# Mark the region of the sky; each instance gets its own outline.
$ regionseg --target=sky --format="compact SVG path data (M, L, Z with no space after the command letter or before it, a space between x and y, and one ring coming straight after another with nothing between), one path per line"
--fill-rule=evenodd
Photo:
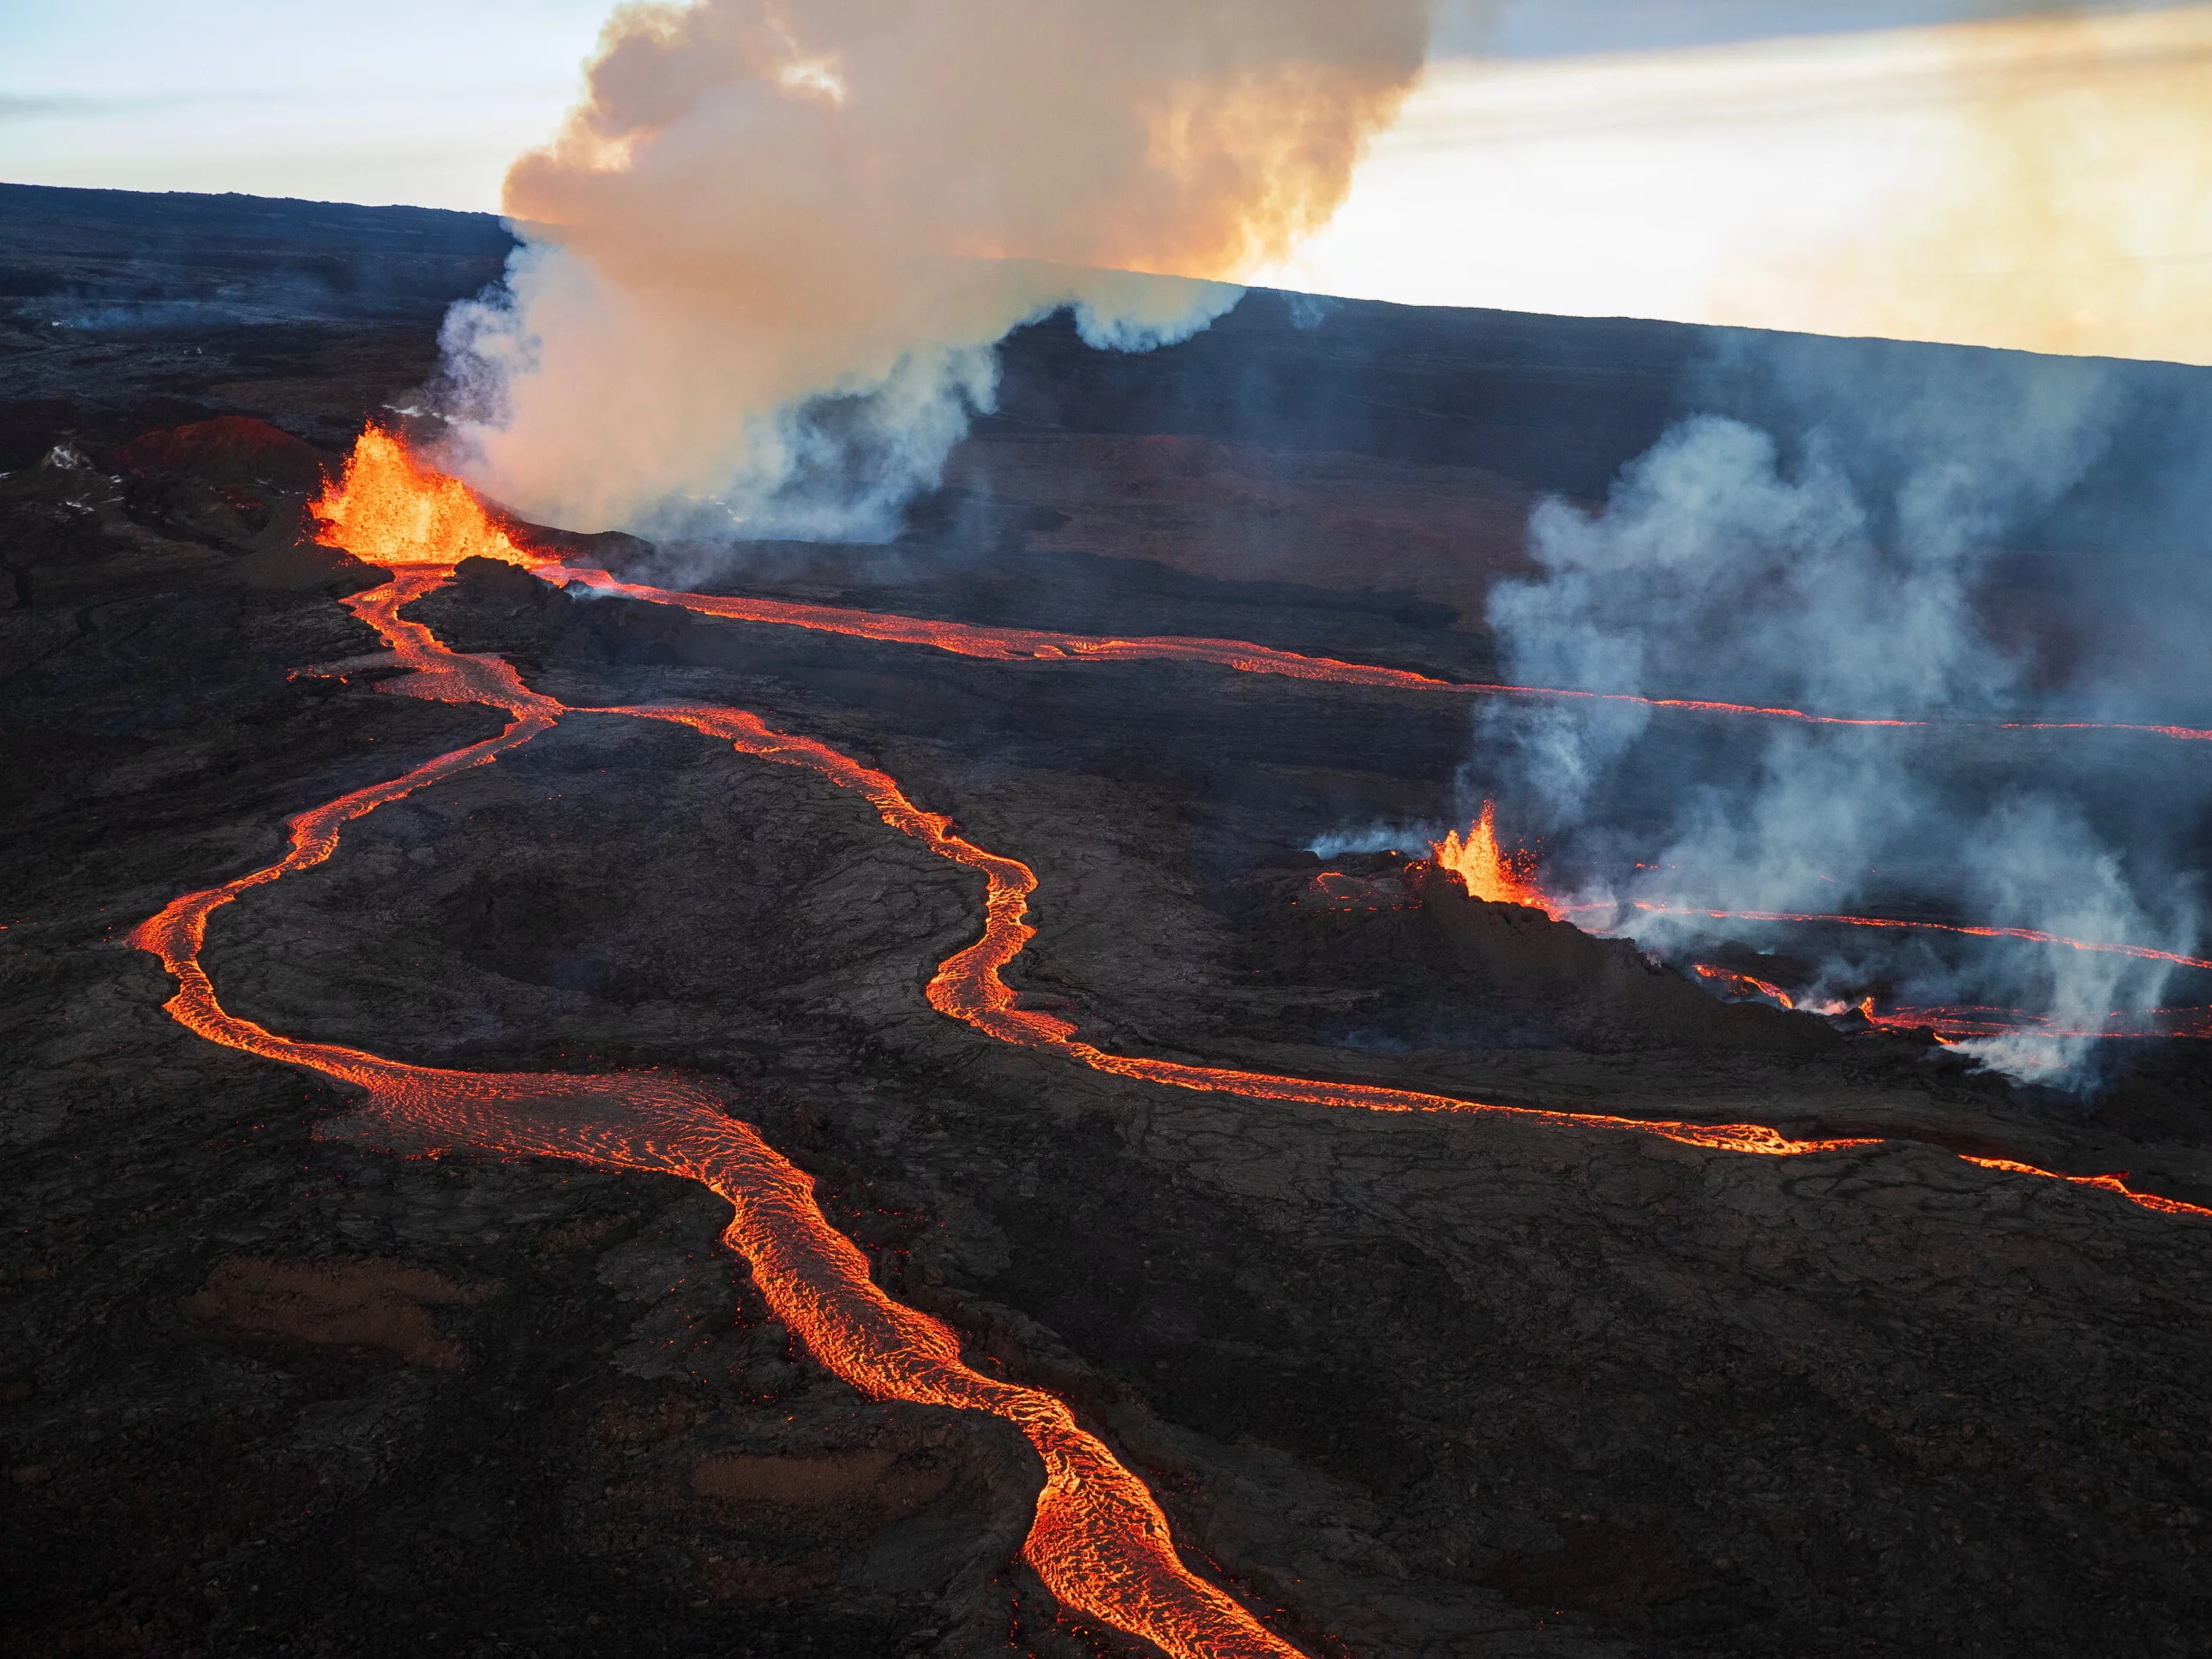
M2212 269L2212 4L2091 7L2086 18L1987 0L1448 0L1431 70L1395 128L1376 142L1334 224L1262 281L1366 298L1861 332L2212 362L2212 307L2197 303ZM0 0L0 180L156 190L202 190L495 210L507 163L551 132L575 94L608 0L385 0L373 7L308 0L75 0L66 6Z
M1390 131L1376 140L1332 223L1261 280L1310 291L1403 301L1685 320L2212 363L2212 3L2087 15L2005 17L1820 34L1737 38L1647 49L1436 61ZM1577 10L1626 11L1589 0L1553 0L1551 24Z
M319 0L0 0L0 179L11 182L246 193L496 211L501 176L517 153L548 137L573 99L610 0L380 0L368 5Z
M2138 9L2144 0L2090 0L2090 3L2063 6L2042 0L1515 0L1500 7L1478 0L1441 0L1435 37L1439 56L1490 54L1522 58L1665 51L1777 38L1851 33L2060 12L2100 12Z

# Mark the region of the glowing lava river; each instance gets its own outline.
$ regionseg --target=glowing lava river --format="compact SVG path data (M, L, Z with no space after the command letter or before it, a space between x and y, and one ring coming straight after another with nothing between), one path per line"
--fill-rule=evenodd
M179 896L132 932L131 943L158 956L179 986L167 1011L206 1040L313 1072L364 1092L363 1117L390 1130L394 1144L459 1147L678 1175L705 1184L733 1208L723 1242L750 1264L769 1308L827 1369L867 1396L988 1412L1016 1425L1038 1452L1047 1472L1023 1553L1048 1589L1068 1607L1178 1656L1296 1654L1235 1600L1183 1565L1162 1511L1144 1485L1051 1394L991 1378L963 1362L957 1337L941 1322L895 1302L872 1281L866 1256L824 1218L809 1179L726 1109L726 1096L708 1084L645 1073L584 1075L475 1073L412 1066L352 1048L291 1039L227 1012L199 958L213 913L251 890L330 859L345 823L529 743L574 712L677 722L729 742L743 756L804 769L866 800L888 827L985 878L982 936L942 963L927 989L933 1007L989 1036L1138 1081L1273 1101L1376 1111L1507 1115L1569 1128L1632 1132L1727 1152L1787 1157L1874 1144L1864 1140L1796 1140L1763 1125L1652 1121L1490 1105L1427 1093L1197 1066L1111 1053L1080 1040L1068 1022L1018 1007L1002 972L1034 934L1024 916L1037 880L1029 866L968 841L945 816L918 807L891 777L806 737L779 732L747 711L702 705L576 709L529 688L503 659L453 653L402 611L444 584L459 557L479 554L532 565L458 483L418 470L391 439L380 459L369 434L343 483L317 505L329 520L326 539L393 571L389 582L343 600L410 672L385 687L401 695L505 710L505 731L295 816L283 858L222 885ZM2157 1212L2204 1216L2212 1211L2132 1190L2118 1176L2057 1176L2001 1159L1973 1158L1986 1168L2106 1188ZM945 625L888 620L919 631ZM710 611L725 602L683 597Z
M1925 730L1982 726L1996 730L2045 732L2133 733L2185 741L2212 741L2212 729L2127 722L1952 721L1820 714L1787 707L1495 683L1444 680L1412 671L1303 654L1241 641L1178 635L1122 638L902 617L889 613L750 597L703 594L625 581L602 569L531 560L533 574L556 584L579 583L605 595L676 606L705 616L811 629L885 642L915 644L985 660L1174 661L1218 666L1239 672L1380 690L1629 704L1655 709L1753 717L1818 726Z

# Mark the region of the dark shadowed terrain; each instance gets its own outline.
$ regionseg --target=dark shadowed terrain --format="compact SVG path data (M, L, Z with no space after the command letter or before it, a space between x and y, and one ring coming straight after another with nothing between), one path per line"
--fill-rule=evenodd
M335 857L219 912L204 960L231 1008L275 1030L436 1066L544 1072L659 1066L722 1078L898 1298L948 1320L984 1369L1057 1392L1152 1486L1188 1559L1316 1656L2184 1656L2212 1652L2212 1223L1959 1161L1966 1150L2212 1203L2212 1072L2197 1043L2136 1044L2093 1100L2013 1087L1912 1035L1717 1001L1674 971L1520 907L1481 904L1385 854L1338 863L1364 902L1317 901L1307 839L1329 823L1442 815L1471 738L1467 702L1153 663L1000 662L580 597L480 560L410 614L574 706L679 699L735 705L876 764L980 844L1035 866L1036 937L1008 979L1109 1049L1516 1104L1881 1138L1869 1147L1780 1160L1501 1118L1382 1116L1152 1086L991 1042L923 1000L934 964L977 936L981 885L807 772L753 762L686 729L593 715L350 825ZM172 897L270 862L290 815L499 730L494 712L384 696L378 674L295 675L377 646L336 602L381 574L313 541L304 503L362 419L405 406L434 369L439 310L496 276L505 233L465 215L5 188L0 210L0 1029L7 1058L0 1275L0 1652L26 1656L1133 1655L1142 1650L1060 1613L1018 1556L1040 1474L1028 1444L995 1419L866 1400L812 1363L717 1240L726 1206L691 1183L544 1162L398 1158L318 1133L350 1103L337 1087L196 1039L161 1012L172 982L120 935ZM1708 346L1690 328L1346 305L1322 315L1261 294L1188 345L1136 358L1093 354L1051 322L1008 344L1001 403L890 546L751 548L725 589L976 622L1237 638L1468 679L1496 671L1480 595L1524 562L1520 526L1545 491L1590 499L1681 410ZM2030 614L2070 578L2058 520L2016 590Z

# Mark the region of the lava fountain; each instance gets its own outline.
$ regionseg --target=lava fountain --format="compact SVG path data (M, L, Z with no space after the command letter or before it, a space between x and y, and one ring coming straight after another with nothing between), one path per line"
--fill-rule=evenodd
M468 557L483 557L527 567L549 561L526 552L494 524L477 498L462 482L424 466L398 436L372 423L360 434L338 479L330 483L308 508L322 523L317 538L322 544L345 550L365 562L392 568L452 567Z
M1509 854L1502 851L1496 832L1496 802L1486 799L1479 815L1465 832L1449 831L1442 840L1431 843L1431 853L1436 866L1457 876L1471 896L1492 902L1516 904L1541 909L1557 919L1565 912L1535 883L1536 855L1531 849L1521 848Z

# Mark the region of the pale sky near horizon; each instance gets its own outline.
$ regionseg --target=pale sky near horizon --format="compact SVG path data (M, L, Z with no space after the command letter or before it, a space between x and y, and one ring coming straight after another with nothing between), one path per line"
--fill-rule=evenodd
M2212 5L2098 5L2126 35L2069 45L2070 26L1978 22L2048 10L2018 0L1452 0L1438 28L1438 58L1396 128L1375 144L1336 222L1264 280L1325 292L1414 301L1911 335L2212 362L2212 310L2193 299L2212 276ZM514 155L550 134L574 94L609 0L386 0L376 8L305 0L224 0L192 9L137 0L0 1L0 180L211 191L495 210L500 178ZM1993 161L2040 145L2028 176L1984 182ZM2025 222L2061 198L2073 217ZM1992 280L2016 297L2010 314L1988 297Z
M2212 3L2055 18L2021 17L1561 58L1439 61L1370 152L1333 222L1260 280L1291 289L1410 302L1681 320L2212 363Z

